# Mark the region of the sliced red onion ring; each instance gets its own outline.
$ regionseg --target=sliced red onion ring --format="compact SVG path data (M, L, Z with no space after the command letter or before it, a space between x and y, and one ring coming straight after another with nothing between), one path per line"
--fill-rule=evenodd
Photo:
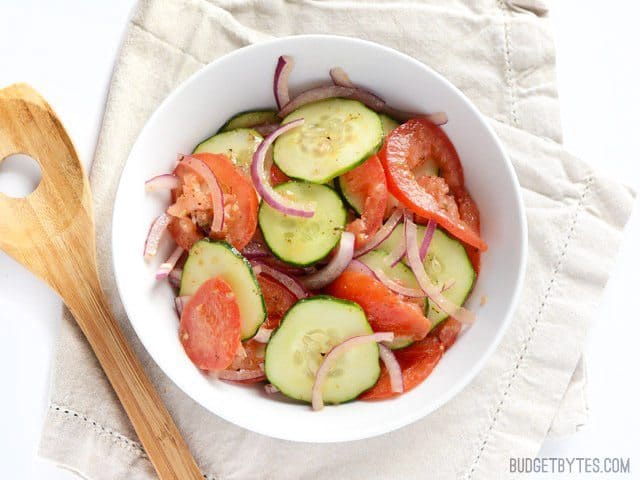
M423 264L420 259L417 238L417 229L415 224L409 215L405 215L404 223L405 233L405 237L407 244L407 256L409 264L421 288L432 302L441 310L464 324L469 325L474 321L475 317L474 313L462 307L457 306L448 299L442 295L440 289L433 284L427 275Z
M340 67L335 67L330 70L330 76L334 84L338 86L346 87L351 88L355 88L355 85L351 81L347 73Z
M354 255L358 257L367 253L372 250L389 237L400 220L403 214L402 209L396 209L387 220L366 245L357 250Z
M279 392L279 390L275 385L271 384L266 384L264 387L265 392L269 395L272 395Z
M349 264L346 270L351 271L362 273L372 276L374 276L374 274L372 270L365 264L359 260L355 259L353 259Z
M384 100L371 93L359 88L338 86L339 85L330 85L313 88L302 93L294 98L282 107L278 113L279 118L283 118L290 113L304 105L326 99L340 97L359 101L375 111L380 111L384 108L385 104Z
M254 341L261 343L267 343L269 340L273 331L273 329L269 329L264 327L265 326L261 326L256 334L253 338Z
M280 125L277 123L263 123L252 126L251 128L256 131L261 135L264 137L275 131Z
M384 259L385 263L387 263L392 268L396 266L402 259L406 254L406 243L404 237L404 233L400 240L400 241L388 255Z
M436 229L437 224L434 220L429 220L425 230L425 235L422 242L420 246L419 253L422 262L426 256L429 247Z
M396 109L385 104L384 112L391 117L399 121L404 122L408 120L413 118L422 117L426 118L433 123L437 125L445 125L448 121L448 115L444 112L437 112L430 114L419 113L413 112L408 112Z
M338 247L337 251L327 265L319 271L302 278L301 283L307 288L313 290L322 288L330 283L343 273L353 258L355 239L355 235L350 232L343 231Z
M293 59L289 56L283 55L278 58L278 62L275 71L273 85L274 94L278 110L279 110L290 101L288 79L294 65Z
M159 280L165 278L169 275L184 252L184 249L178 246L164 263L162 263L156 273L156 279Z
M211 195L213 215L212 217L211 232L221 232L224 226L224 199L223 192L217 179L214 173L208 165L200 159L187 155L183 155L180 164L187 166L199 175L205 182L209 190Z
M315 206L304 204L297 204L274 190L269 181L271 160L267 161L267 151L277 137L290 130L296 128L304 123L304 119L301 118L283 125L266 137L261 143L254 154L251 169L251 178L258 193L267 204L281 213L294 216L311 217L315 214Z
M239 370L223 370L216 372L216 377L221 380L232 381L241 381L254 380L259 379L266 378L263 369L241 369Z
M404 391L402 374L401 368L393 352L381 343L379 346L379 354L389 373L392 392L401 393Z
M178 314L178 316L181 316L184 309L184 308L191 298L191 296L177 296L174 301L176 310Z
M146 191L151 192L161 190L170 190L174 189L178 187L180 183L179 178L172 174L163 174L154 177L150 179L145 182L145 187Z
M299 299L308 297L308 293L300 281L278 270L258 261L252 261L252 266L256 274L264 274L269 276L281 284L294 295ZM256 273L256 267L258 267L258 272Z
M165 213L156 218L152 223L145 241L144 252L144 256L147 260L156 255L161 238L167 227L170 221L170 216Z
M322 390L327 377L333 364L338 357L350 349L363 344L374 342L392 341L394 336L393 332L381 332L377 333L352 337L333 347L324 358L316 373L316 375L312 390L312 406L313 410L321 410L324 405L322 395Z
M407 297L416 298L421 298L425 297L425 293L419 289L414 289L404 286L392 279L387 276L383 270L379 269L373 269L374 276L383 284L390 290L394 292Z
M168 279L170 283L173 287L179 288L180 286L182 274L182 269L176 268L175 268L168 274Z

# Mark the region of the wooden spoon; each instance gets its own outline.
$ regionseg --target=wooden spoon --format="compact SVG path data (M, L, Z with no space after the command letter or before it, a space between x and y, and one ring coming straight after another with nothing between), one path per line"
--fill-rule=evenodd
M0 91L0 162L10 155L17 153L27 154L37 161L42 171L41 181L36 190L24 198L10 198L0 192L0 248L45 282L59 294L73 315L89 342L132 423L147 454L161 479L199 479L203 478L181 435L124 336L112 313L101 286L97 272L95 236L91 194L88 181L71 141L58 118L43 98L27 84L16 84Z

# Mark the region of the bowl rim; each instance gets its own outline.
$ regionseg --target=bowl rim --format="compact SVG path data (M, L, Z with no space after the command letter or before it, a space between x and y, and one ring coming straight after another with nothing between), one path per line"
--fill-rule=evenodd
M209 412L241 428L274 438L297 442L336 443L365 439L385 434L411 424L436 411L460 393L476 376L485 365L488 359L495 351L507 328L511 323L522 292L526 270L528 251L528 228L522 191L515 170L501 141L487 119L463 92L445 77L429 66L405 53L377 42L344 35L322 34L299 34L279 37L255 43L239 48L219 57L201 68L183 81L166 96L144 123L130 149L118 182L111 218L111 260L117 292L131 326L150 357L168 379L179 389ZM115 231L117 214L120 210L121 188L126 169L138 140L162 113L166 105L188 88L201 76L206 75L209 70L217 68L219 64L230 61L248 50L274 44L290 42L297 40L340 40L362 45L368 48L381 49L421 68L449 87L458 101L464 103L475 119L485 126L486 130L501 156L516 194L517 220L522 240L517 253L519 260L516 283L503 320L490 343L476 362L456 380L454 384L435 402L430 403L430 408L406 412L394 421L385 423L384 428L372 428L364 432L351 432L339 435L339 438L322 438L292 437L253 426L249 426L249 422L239 422L237 418L225 415L223 411L214 411L192 393L188 383L171 375L163 362L151 353L154 349L149 347L149 340L143 336L129 314L132 310L125 299L122 281L114 254L117 250Z

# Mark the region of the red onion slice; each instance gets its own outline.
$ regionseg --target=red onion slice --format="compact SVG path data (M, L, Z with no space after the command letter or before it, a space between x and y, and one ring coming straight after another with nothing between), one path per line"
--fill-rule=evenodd
M294 295L299 299L305 298L309 295L302 284L296 279L270 266L258 261L252 261L252 266L255 274L260 274L264 274L272 278L281 284ZM256 272L256 266L258 271L257 273Z
M401 393L404 391L402 374L401 368L393 352L385 346L380 344L379 346L378 344L380 357L386 367L390 377L391 388L392 392Z
M269 395L272 395L279 392L279 390L275 385L271 384L266 384L264 387L265 392Z
M379 269L373 269L374 276L383 284L390 290L394 292L407 297L416 298L421 298L425 297L425 293L422 290L410 288L403 285L388 277L383 270Z
M216 372L216 377L221 380L232 381L243 381L261 379L266 377L262 369L242 369L238 370L223 370Z
M417 229L415 224L408 214L404 219L405 236L407 244L407 256L409 264L421 288L432 302L441 310L464 324L469 325L474 321L475 317L474 313L462 307L457 306L448 299L442 295L440 289L433 284L427 275L423 264L419 255L419 249L417 241Z
M330 76L334 84L338 86L346 87L351 88L355 88L355 85L351 81L347 73L340 67L335 67L330 70Z
M355 251L355 257L358 257L367 253L372 250L389 237L400 220L403 214L402 209L396 209L387 220L366 245Z
M337 250L330 262L323 268L317 272L301 278L302 284L307 288L313 290L322 288L330 283L343 273L353 259L355 240L355 235L350 232L343 231Z
M368 343L375 342L392 341L394 336L393 332L380 332L372 334L352 337L333 347L324 358L320 366L317 371L312 390L312 406L313 410L321 410L324 405L322 395L322 390L327 377L333 364L338 357L348 350L357 346Z
M148 260L157 254L159 243L170 221L170 216L165 213L156 218L152 223L145 241L144 252L144 257Z
M150 179L145 182L145 187L146 191L150 192L162 190L170 190L174 189L178 187L180 183L179 178L172 174L163 174L154 177Z
M168 274L168 279L170 283L173 287L178 288L180 287L182 274L182 269L176 268L175 268Z
M288 79L294 65L293 59L289 56L283 55L278 58L278 62L274 73L273 90L278 110L279 110L290 101Z
M156 279L159 280L165 278L169 275L184 252L184 249L178 246L164 263L162 263L156 273Z
M384 113L397 120L401 122L404 122L410 119L418 117L423 117L427 119L433 123L440 126L448 123L448 115L444 112L437 112L430 114L419 113L413 112L408 112L396 109L386 105L384 109Z
M249 259L266 257L270 255L269 250L263 242L252 240L245 247L242 251L242 255Z
M353 259L349 264L346 270L351 271L362 273L363 273L370 276L374 276L374 274L372 270L365 264L359 260L355 259Z
M251 128L256 131L261 135L263 136L263 137L268 135L273 132L279 128L280 124L276 123L262 123L252 126Z
M221 232L224 226L224 199L223 192L217 179L214 173L208 165L200 159L183 154L180 164L187 166L201 177L205 182L209 190L211 195L213 215L212 218L211 232Z
M419 253L422 262L426 256L429 247L436 229L437 224L434 220L429 220L425 230L425 235L422 242L420 246Z
M179 296L174 299L175 307L179 317L181 317L184 308L191 298L191 296Z
M253 338L254 341L261 343L268 343L272 333L273 333L273 329L269 329L264 327L265 326L261 326L256 334Z
M267 162L267 151L277 137L303 124L305 120L301 118L283 125L266 137L263 140L254 154L251 169L251 178L256 189L259 194L267 204L281 213L294 216L311 217L315 214L315 206L306 204L297 204L274 190L269 181L271 161Z
M338 86L339 85L330 85L313 88L302 93L294 98L282 107L278 113L279 118L283 118L290 113L304 105L326 99L331 98L345 98L359 101L370 108L375 111L380 111L384 108L385 103L382 99L375 95L359 88Z

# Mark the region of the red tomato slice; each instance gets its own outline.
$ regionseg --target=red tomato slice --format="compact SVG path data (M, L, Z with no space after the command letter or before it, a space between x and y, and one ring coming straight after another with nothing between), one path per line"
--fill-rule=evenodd
M171 236L180 247L188 251L198 241L205 237L204 236L190 218L184 217L172 217L167 227Z
M392 332L398 336L408 336L416 340L423 339L430 329L430 322L423 314L419 306L404 300L370 275L354 271L346 271L326 288L327 293L336 297L353 301L359 304L365 312L373 330L377 332Z
M412 119L393 130L387 137L379 156L385 169L388 189L399 201L416 214L427 219L435 221L458 239L483 251L487 249L487 245L469 222L473 213L471 204L475 205L465 189L463 172L458 155L453 145L442 129L424 118L420 117ZM433 185L424 186L419 184L412 170L428 159L434 159L439 166L442 177L449 191L445 193L437 180L432 181ZM454 197L451 202L449 192Z
M401 368L404 391L408 391L419 385L428 377L440 360L444 351L454 343L461 328L460 322L454 319L449 318L436 327L426 338L405 348L393 351ZM388 372L385 366L381 364L382 371L379 379L374 387L360 395L361 400L376 400L390 398L401 394L392 391Z
M273 329L277 327L284 315L293 304L297 302L297 297L282 285L278 282L265 275L259 274L257 278L261 288L267 311L267 319L265 322L265 328Z
M271 185L275 187L280 184L288 182L290 179L277 165L273 164L270 171L270 179Z
M388 193L384 171L379 159L375 154L361 165L343 175L342 180L349 186L348 190L355 193L365 199L364 207L360 217L347 225L346 230L354 233L356 239L355 248L364 247L370 239L382 226L388 201Z
M208 280L202 284L185 307L180 319L179 338L188 356L197 367L203 370L222 370L231 365L240 344L241 328L240 312L233 291L227 282L217 277Z
M216 238L223 238L239 250L245 247L255 233L257 225L258 198L251 182L231 161L225 154L200 153L192 156L203 161L210 167L218 180L224 193L225 209L225 225L223 231L216 234ZM212 211L211 200L206 185L195 175L179 164L174 173L182 179L182 185L174 191L175 202L167 211L171 215L189 220L188 216L192 216L203 229L208 230L211 219ZM195 237L192 231L189 235L185 234L186 225L183 221L179 230L176 225L169 231L181 247L191 246L195 242L191 242Z
M228 370L256 370L261 368L264 364L266 344L257 342L252 339L242 343L246 356L242 358L237 356L236 357L228 368ZM261 376L246 380L236 380L235 383L250 384L266 380L266 375L261 375Z

